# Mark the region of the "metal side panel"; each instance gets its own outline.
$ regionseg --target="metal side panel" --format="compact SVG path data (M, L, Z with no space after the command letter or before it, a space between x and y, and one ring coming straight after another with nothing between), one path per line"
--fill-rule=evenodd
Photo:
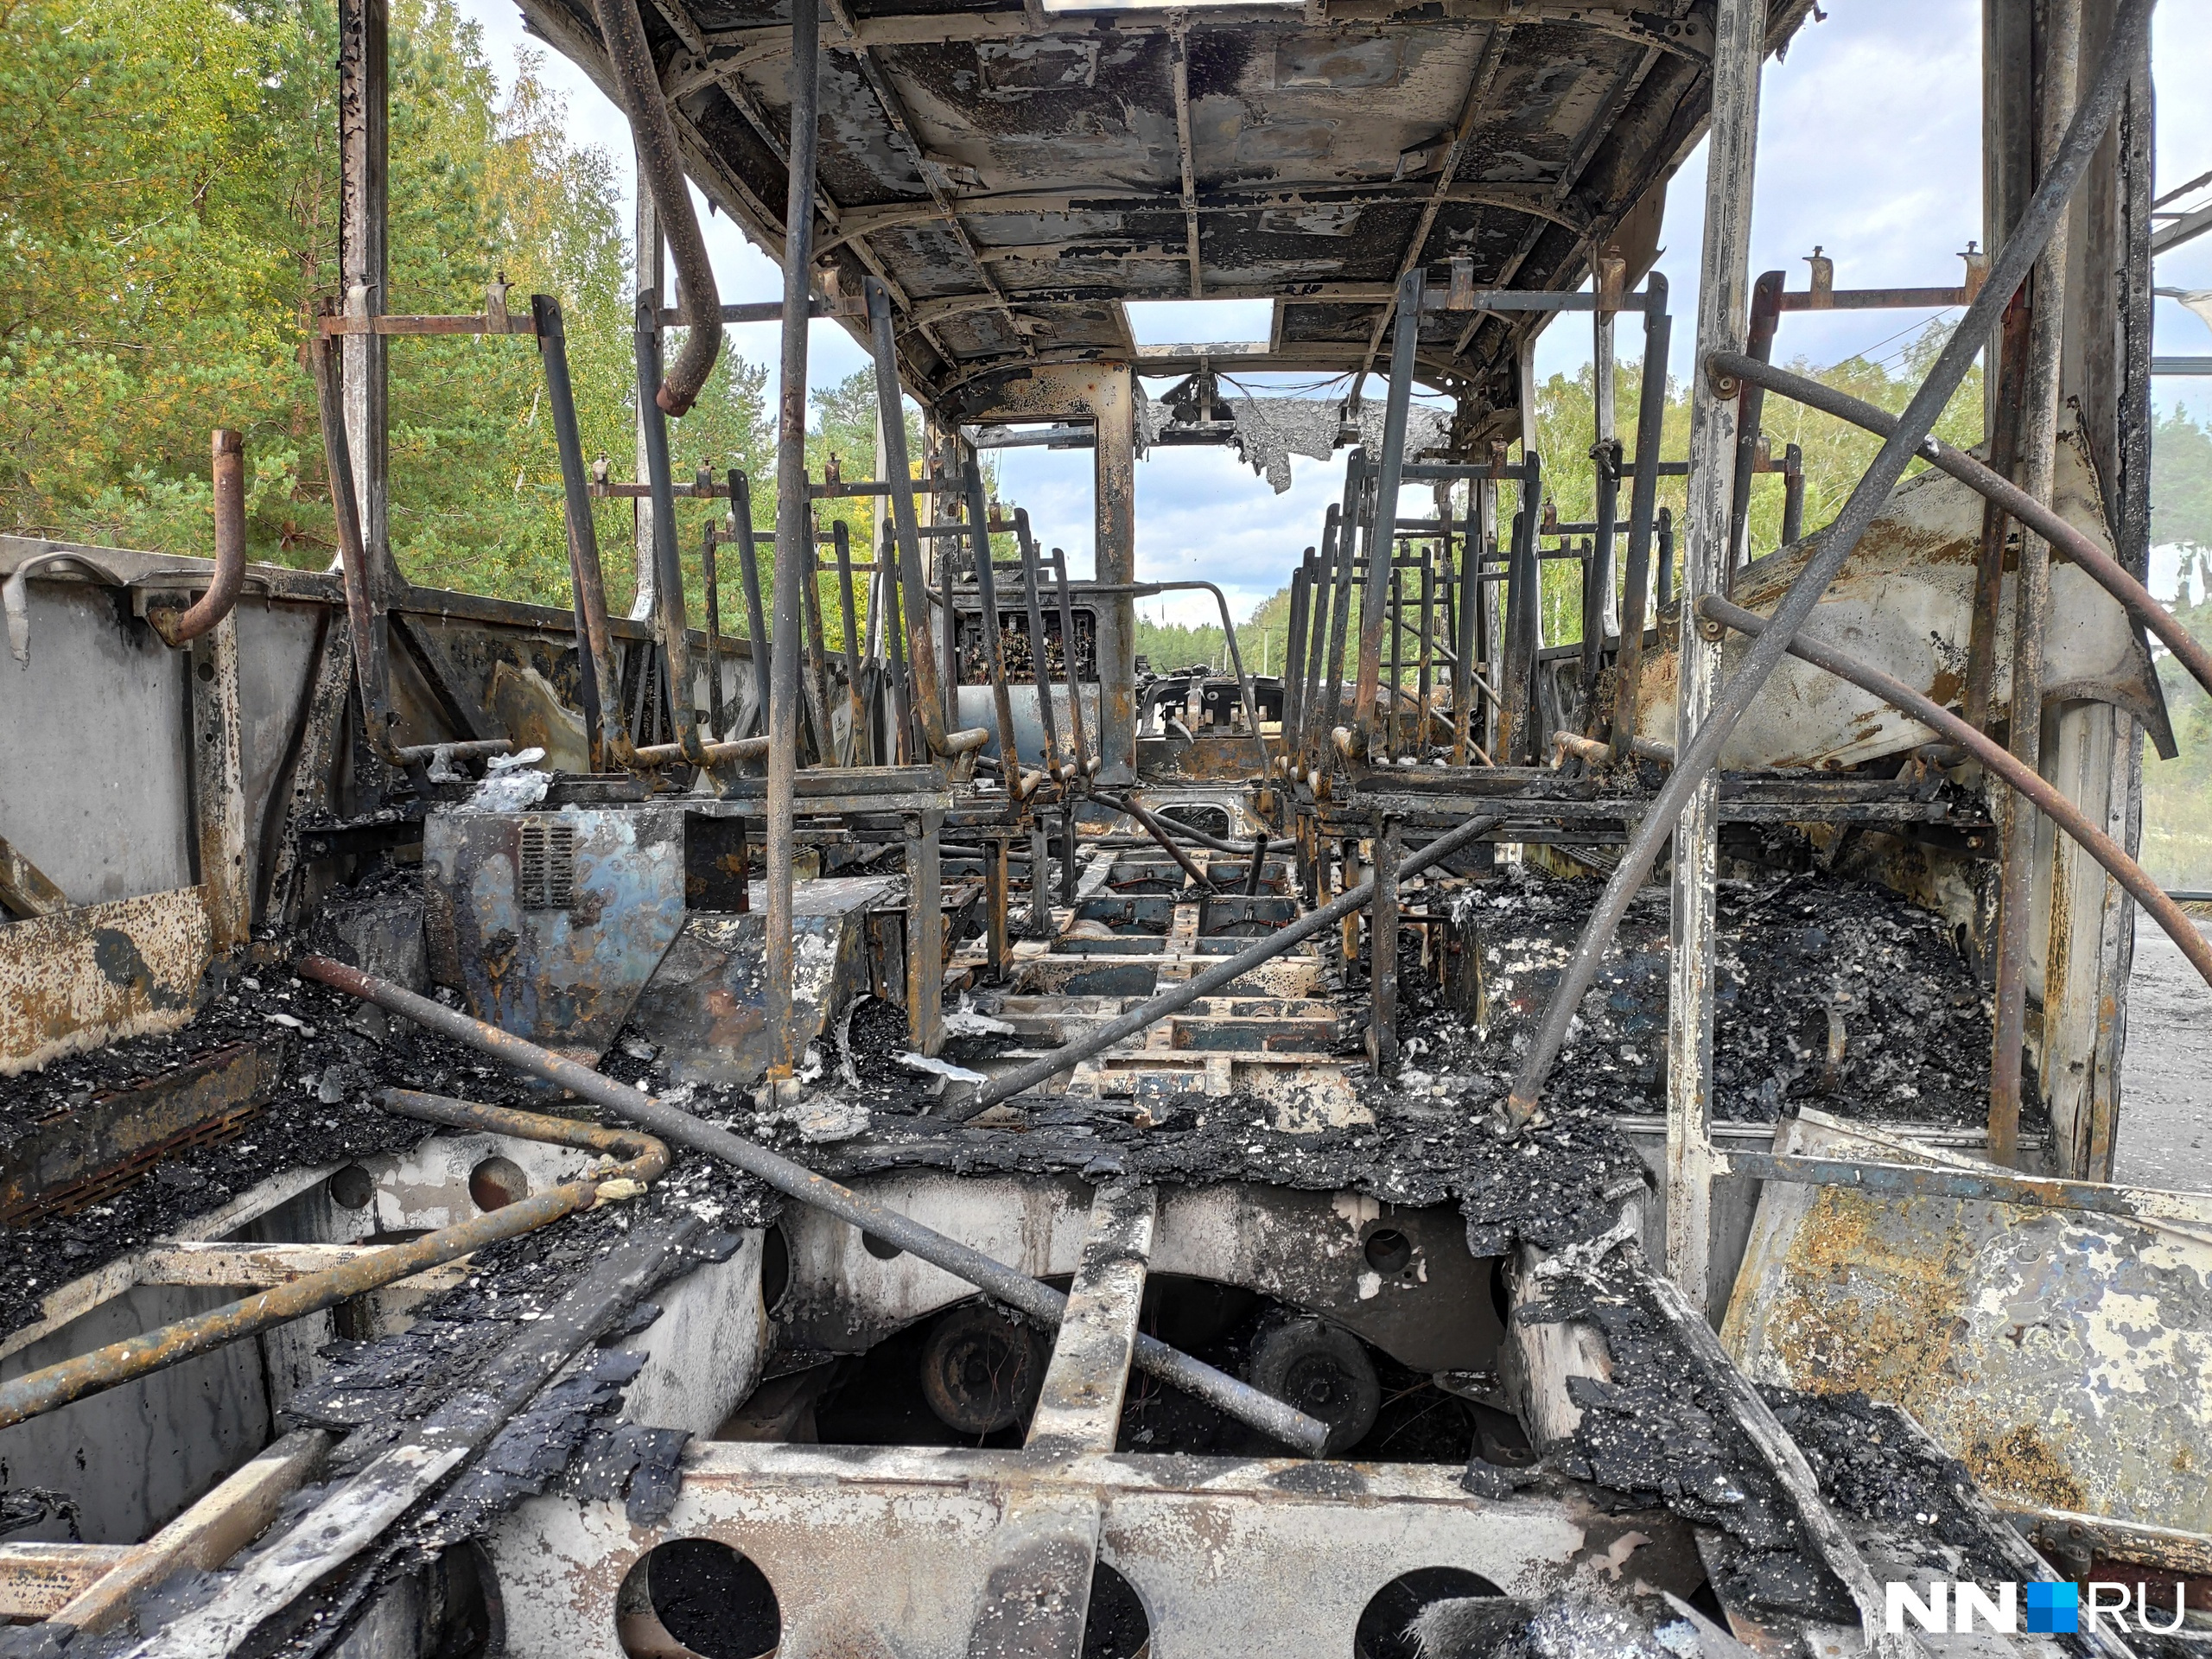
M475 1016L540 1044L597 1058L613 1039L684 922L686 898L683 813L679 808L571 809L553 812L499 812L456 809L432 813L424 830L426 925L434 977L462 989Z
M2004 1506L2076 1511L2202 1533L2212 1529L2212 1491L2203 1476L2212 1449L2212 1236L2177 1224L2155 1224L2091 1213L1768 1182L1722 1332L1728 1351L1754 1379L1824 1392L1857 1389L1904 1408ZM1947 1152L1860 1129L1809 1111L1785 1129L1780 1151L1825 1156L1985 1167Z
M200 887L182 888L0 925L0 1076L13 1075L67 1053L95 1048L121 1038L180 1028L192 1018L195 992L213 953L212 932Z

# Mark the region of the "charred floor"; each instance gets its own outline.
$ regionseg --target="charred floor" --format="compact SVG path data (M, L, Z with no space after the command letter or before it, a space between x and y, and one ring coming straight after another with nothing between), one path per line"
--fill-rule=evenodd
M1389 1659L2203 1652L2211 1640L2212 1201L2113 1181L2136 916L2212 982L2212 945L2138 864L2141 751L2174 753L2161 670L2212 684L2212 658L2148 593L2148 4L2093 0L1988 19L1990 233L1955 287L1855 290L1748 269L1759 65L1797 36L1803 4L918 8L526 0L531 25L599 79L632 124L655 252L639 272L634 478L582 454L557 296L491 292L480 315L390 315L372 259L391 206L374 130L390 95L382 10L343 7L348 293L308 339L341 553L328 573L246 563L238 435L215 435L216 560L0 537L10 649L0 702L0 1655L382 1659L1281 1655ZM538 353L573 585L569 611L410 586L391 562L383 365L417 334ZM1135 472L1145 453L1226 445L1266 478L1344 450L1343 497L1285 557L1289 649L1257 674L1218 588L1137 578ZM809 472L803 426L782 434L776 479L676 474L670 446L730 323L779 320L795 386L817 318L863 345L883 417L874 465ZM1689 454L1629 445L1610 399L1563 455L1539 450L1533 340L1571 321L1610 385L1618 331L1696 345ZM1773 365L1788 314L1944 304L1966 316L1902 416ZM1090 452L1095 568L1074 575L1050 525L986 491L985 454L1019 443ZM1824 410L1883 442L1831 523L1808 525L1803 459L1761 425L1784 402ZM1166 296L1270 300L1268 340L1139 346L1123 303ZM685 180L785 261L783 306L721 304ZM1667 178L1707 142L1705 277L1680 299L1653 269ZM1185 590L1218 608L1227 649L1213 667L1141 664L1135 602ZM635 504L638 607L611 614L594 503ZM1927 435L1978 352L1995 395L1973 452ZM1234 370L1341 374L1343 398L1249 396ZM1785 493L1781 543L1752 555L1747 503L1763 473ZM1548 486L1587 468L1595 518L1563 524ZM1574 573L1573 628L1546 613L1546 564Z

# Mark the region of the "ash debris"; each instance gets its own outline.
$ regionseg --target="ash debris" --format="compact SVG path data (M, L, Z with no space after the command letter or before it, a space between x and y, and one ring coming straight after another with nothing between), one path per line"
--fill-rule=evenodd
M1719 883L1717 917L1714 1116L1770 1123L1802 1103L1860 1121L1974 1125L1986 1113L1992 1017L1986 994L1937 917L1883 889L1818 873ZM1503 1095L1601 893L1599 882L1526 874L1470 890L1454 906L1453 930L1473 969L1457 973L1441 1005L1413 1027L1429 1053L1424 1064ZM1636 897L1560 1057L1548 1096L1630 1116L1662 1110L1667 1065L1668 899L1663 890L1648 887Z

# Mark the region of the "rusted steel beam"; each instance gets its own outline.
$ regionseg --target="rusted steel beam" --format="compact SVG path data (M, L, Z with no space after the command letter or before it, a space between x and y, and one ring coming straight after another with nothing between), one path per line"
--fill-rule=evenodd
M1867 690L1969 751L1977 760L2047 817L2086 850L2152 915L2212 987L2212 945L2176 903L2128 855L2053 785L1982 732L1913 688L1824 644L1799 638L1789 645L1790 653ZM1771 626L1752 613L1710 596L1699 606L1701 615L1756 637Z
M348 616L353 637L353 658L368 741L378 757L391 761L393 752L387 618L375 594L356 493L340 384L337 341L320 335L309 348L315 372Z
M1020 553L1026 617L1030 638L1032 679L1034 686L1040 728L1041 766L1046 774L1065 783L1075 775L1059 761L1056 715L1052 702L1042 605L1040 563L1026 509L1016 508L1014 517L1014 529ZM1073 639L1064 635L1063 656L1071 659ZM1073 693L1073 671L1070 671L1071 696Z
M817 1207L974 1285L1023 1313L1056 1325L1065 1305L1065 1295L906 1217L750 1141L511 1033L332 959L308 956L295 964L301 974L395 1012L518 1070L560 1085L651 1130L663 1139L715 1156L759 1178L795 1200ZM1150 1372L1290 1446L1315 1453L1325 1442L1328 1427L1150 1338L1138 1338L1138 1363Z
M629 1162L606 1174L575 1181L317 1275L313 1275L0 1383L0 1428L263 1331L310 1314L509 1237L533 1230L600 1201L602 1185L613 1188L607 1197L629 1196L666 1167L666 1149L644 1136L631 1136L635 1150Z
M1082 1253L1027 1439L1027 1449L1063 1456L1079 1452L1109 1452L1113 1450L1139 1328L1138 1319L1159 1207L1154 1187L1101 1185L1095 1192Z
M2149 22L2153 0L2119 0L2094 83L2019 225L1993 263L1989 278L1878 455L1774 614L1770 625L1694 732L1639 832L1610 880L1575 954L1563 971L1508 1100L1509 1118L1522 1123L1533 1113L1572 1020L1631 899L1649 874L1684 806L1713 770L1723 745L1894 488L1986 340L1990 328L2047 241L2113 116Z
M631 129L639 169L651 198L655 218L674 257L687 334L683 349L658 385L645 387L656 408L667 416L681 416L690 410L718 359L723 339L716 283L695 211L670 106L662 89L658 67L635 0L595 0L594 12L617 95ZM640 332L658 339L658 296L647 294L648 308L639 320ZM810 226L811 167L807 168L808 198L800 200L798 223ZM815 60L810 42L796 61L811 67ZM688 683L679 676L677 682L689 696Z
M67 900L62 890L8 841L0 836L0 909L16 918L24 918L55 914L67 908Z
M849 524L842 518L832 524L832 543L837 569L842 654L847 671L849 739L849 762L856 766L868 764L870 757L868 723L862 695L861 644L859 631Z
M584 713L594 766L602 771L625 764L629 747L629 734L620 716L620 677L614 664L603 574L566 350L564 318L556 297L536 294L531 301L563 479L564 527L568 546Z
M141 1544L123 1549L112 1566L48 1614L48 1624L95 1635L112 1629L131 1613L136 1598L185 1567L206 1573L221 1569L274 1520L284 1500L320 1472L333 1437L320 1429L299 1429L283 1436L225 1478L183 1514Z

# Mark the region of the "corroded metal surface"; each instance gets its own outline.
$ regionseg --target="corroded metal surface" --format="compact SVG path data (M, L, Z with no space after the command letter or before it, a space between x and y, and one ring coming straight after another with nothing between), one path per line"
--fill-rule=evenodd
M426 919L434 975L463 990L478 1017L537 1042L595 1056L609 1045L684 922L685 880L682 813L675 809L570 810L555 813L494 813L461 809L433 814L424 830Z
M0 1158L0 1223L16 1226L48 1214L77 1210L139 1179L161 1159L186 1146L228 1137L261 1108L276 1082L284 1046L273 1042L233 1045L137 1085L104 1095L16 1140Z
M2212 1501L2201 1474L2212 1440L2212 1401L2203 1384L2212 1364L2212 1244L2198 1228L2063 1210L1769 1183L1723 1332L1732 1353L1754 1378L1821 1391L1859 1389L1905 1408L2004 1504L2070 1510L2201 1532L2212 1529ZM1957 1156L1808 1114L1787 1132L1783 1153L1979 1168Z
M0 926L0 1075L14 1075L67 1053L91 1049L124 1037L178 1029L191 1018L196 989L213 953L210 924L200 887L189 887L84 907Z
M1515 1594L1541 1594L1599 1574L1629 1525L1567 1500L1529 1495L1492 1503L1469 1499L1452 1466L1090 1455L1047 1465L1018 1452L712 1442L687 1455L682 1491L666 1520L649 1528L628 1522L619 1503L533 1498L500 1522L488 1541L506 1600L509 1648L518 1653L613 1656L615 1595L634 1562L664 1539L707 1535L737 1547L765 1573L777 1595L785 1659L893 1651L918 1659L962 1656L1009 1522L1040 1497L1094 1497L1101 1506L1098 1555L1131 1582L1142 1603L1156 1659L1218 1655L1345 1652L1369 1599L1411 1565L1459 1567Z

